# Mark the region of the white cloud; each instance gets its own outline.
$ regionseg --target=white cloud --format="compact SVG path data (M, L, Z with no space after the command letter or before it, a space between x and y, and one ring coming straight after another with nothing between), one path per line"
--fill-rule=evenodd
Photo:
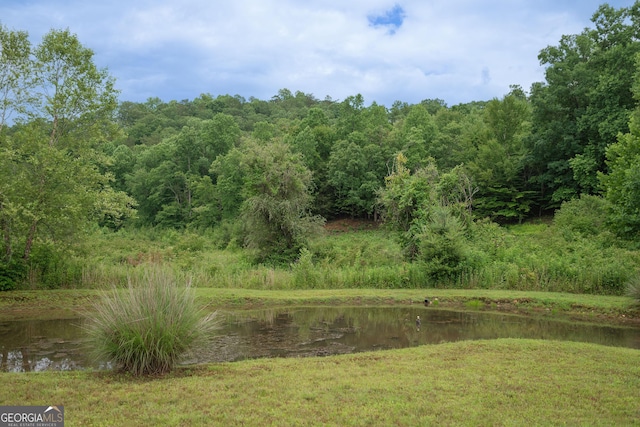
M375 101L389 106L395 99L413 103L426 98L441 98L450 104L500 97L506 93L510 84L520 84L527 90L531 83L545 78L536 56L548 44L556 44L562 34L575 34L590 24L589 19L599 4L596 0L571 1L567 0L430 0L310 0L237 0L230 2L203 0L116 0L98 3L74 0L32 0L28 2L11 1L0 4L1 23L10 28L29 31L35 42L50 28L70 28L84 45L94 49L99 65L108 67L122 91L121 99L139 101L155 95L166 100L192 99L203 93L240 95L268 99L280 89L301 90L322 99L327 95L338 100L361 92L367 102ZM395 8L402 7L403 21L399 26L371 25L371 17L384 15ZM626 1L608 2L616 7L625 6Z

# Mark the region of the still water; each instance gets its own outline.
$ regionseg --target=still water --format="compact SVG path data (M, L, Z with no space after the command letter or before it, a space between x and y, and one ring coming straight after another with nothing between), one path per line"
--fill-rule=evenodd
M398 348L465 340L504 338L525 338L587 342L610 346L616 346L640 349L640 328L604 326L568 322L546 318L525 317L493 313L443 310L416 306L410 307L313 307L223 312L219 312L220 328L212 345L205 351L189 357L183 363L235 361L252 358L319 356ZM93 369L109 368L109 364L92 362L88 359L82 319L0 322L0 371L23 372L27 371ZM417 315L421 318L420 326L415 323Z

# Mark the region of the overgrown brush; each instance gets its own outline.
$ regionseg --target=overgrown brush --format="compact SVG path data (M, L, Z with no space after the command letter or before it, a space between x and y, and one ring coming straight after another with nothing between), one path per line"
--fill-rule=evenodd
M395 236L384 229L326 234L313 240L307 249L301 251L297 260L287 265L276 266L252 263L245 248L219 249L206 238L187 232L166 231L166 236L159 231L106 234L96 234L86 249L84 263L80 257L73 261L82 267L82 287L95 288L110 283L124 284L131 275L138 275L144 268L160 265L181 281L189 277L193 287L210 287L260 289L334 289L357 288L397 289L434 288L502 289L618 295L625 293L625 284L636 275L640 259L640 252L621 245L607 233L585 236L582 232L564 233L553 223L528 224L506 227L485 221L478 221L463 235L433 233L425 238L423 259L411 261L404 258L402 248Z
M88 320L87 330L92 351L97 360L113 362L118 368L136 375L159 374L172 370L186 353L208 343L216 326L214 319L216 313L206 314L196 306L194 293L188 284L182 286L178 284L174 277L165 270L156 267L146 270L142 280L130 278L126 289L114 289L95 305Z

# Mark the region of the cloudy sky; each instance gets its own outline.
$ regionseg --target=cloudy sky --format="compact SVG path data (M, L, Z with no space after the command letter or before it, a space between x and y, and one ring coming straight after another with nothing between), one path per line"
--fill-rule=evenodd
M27 31L36 45L50 29L68 29L77 35L81 43L95 52L95 62L115 77L121 100L141 102L152 96L166 101L192 99L204 93L238 95L268 100L282 88L309 93L320 99L327 97L337 100L360 93L368 105L373 101L390 107L395 100L413 103L429 98L441 98L449 105L504 96L512 83L528 90L532 82L544 81L543 69L537 58L539 51L549 45L556 45L563 34L576 34L591 26L591 16L604 1L593 0L219 0L1 0L0 5L0 23L9 29ZM610 5L616 8L631 6L634 0L608 0Z

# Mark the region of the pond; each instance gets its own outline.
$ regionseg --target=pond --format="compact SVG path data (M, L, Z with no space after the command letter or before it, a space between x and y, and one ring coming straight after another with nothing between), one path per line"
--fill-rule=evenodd
M455 311L426 307L309 307L223 312L219 312L220 328L212 345L205 351L186 359L183 363L227 362L253 358L319 356L408 347L466 340L505 338L525 338L587 342L610 346L616 346L640 349L640 328L621 327L576 323L537 317L527 317L477 311ZM90 361L86 355L86 342L81 319L0 322L0 371L20 372L52 370L109 369L108 363ZM420 326L415 323L417 315L421 318Z

